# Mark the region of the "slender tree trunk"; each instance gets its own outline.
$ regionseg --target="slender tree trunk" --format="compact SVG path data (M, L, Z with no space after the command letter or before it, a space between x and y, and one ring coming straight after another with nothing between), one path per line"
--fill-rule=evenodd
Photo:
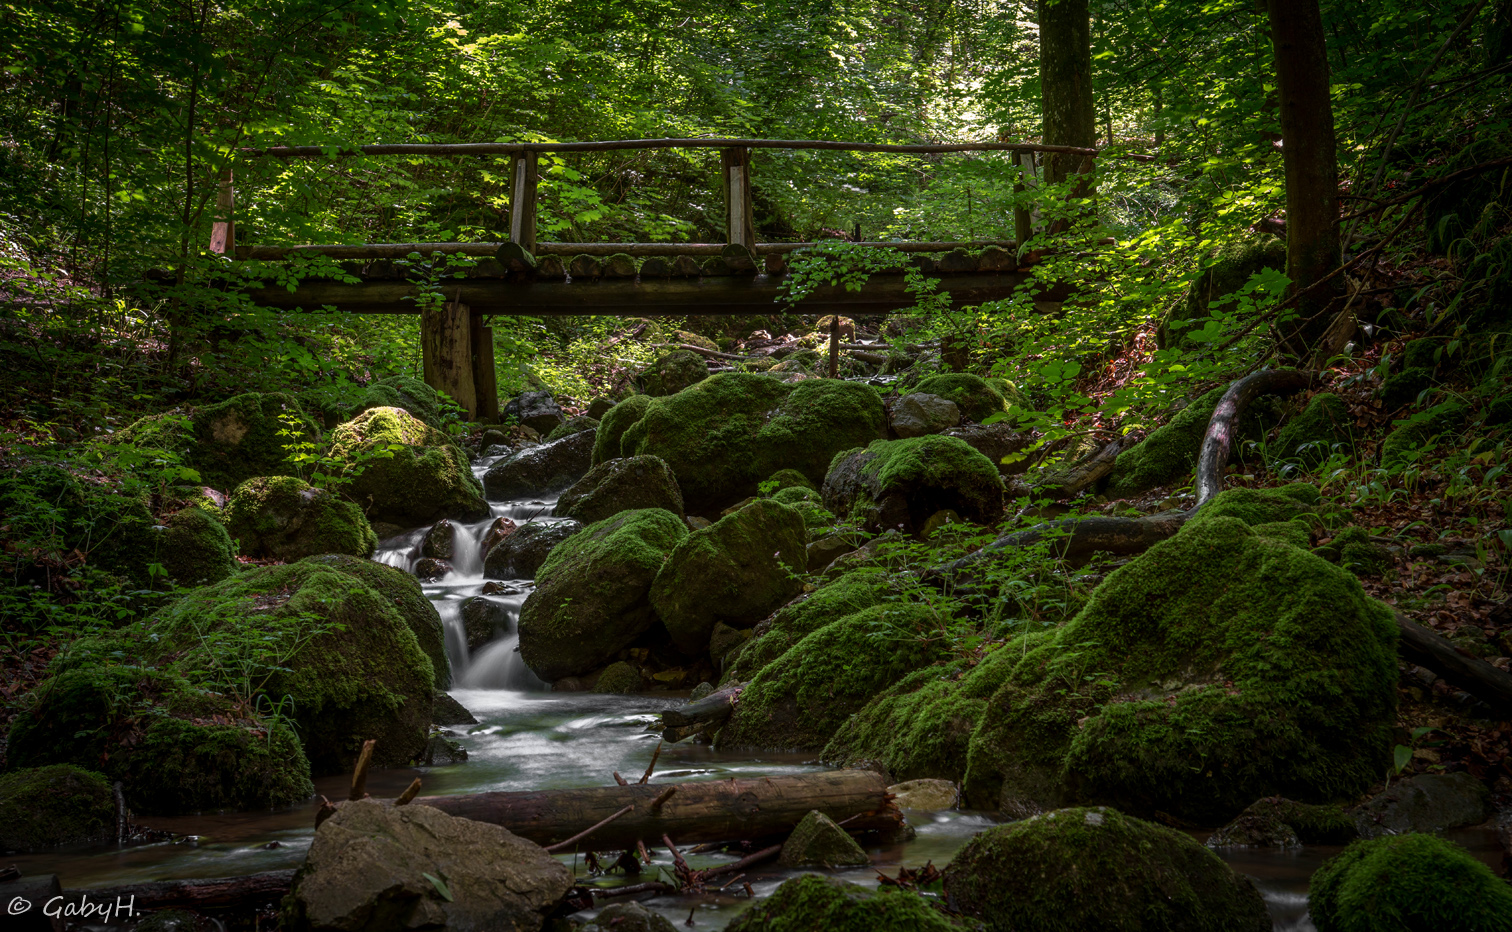
M1091 33L1088 0L1038 0L1040 47L1040 73L1042 92L1043 140L1045 144L1092 147L1096 140L1096 125L1092 78ZM1053 154L1046 158L1045 180L1051 183L1061 182L1080 169L1081 156Z
M1277 79L1286 188L1287 272L1294 290L1308 287L1337 268L1341 259L1339 228L1336 145L1330 93L1330 73L1319 0L1267 0ZM1300 359L1328 329L1331 322L1324 311L1338 289L1324 285L1297 302L1297 318L1283 327L1282 336L1286 351Z

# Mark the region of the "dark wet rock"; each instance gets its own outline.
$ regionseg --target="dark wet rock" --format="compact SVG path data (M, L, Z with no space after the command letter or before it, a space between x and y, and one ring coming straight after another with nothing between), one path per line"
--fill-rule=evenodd
M563 412L549 392L541 391L533 391L524 393L507 403L502 413L503 417L514 418L517 423L531 428L544 436L548 434L565 420Z
M936 395L914 393L905 396L898 401L891 412L891 428L899 438L909 438L940 433L959 424L961 420L960 410L954 402Z
M444 734L437 733L429 736L424 750L418 759L419 763L424 766L444 766L468 761L467 749L460 742Z
M431 527L422 540L421 549L422 556L441 560L451 560L454 556L454 544L455 530L452 522L448 519L443 519Z
M427 581L435 581L443 578L452 572L453 568L448 561L427 557L423 557L416 562L414 570L417 578Z
M483 484L490 499L497 501L536 495L546 495L567 489L584 477L591 467L596 431L590 428L555 441L526 449L490 467L484 475Z
M1251 805L1232 821L1215 832L1206 842L1209 847L1267 847L1288 848L1306 845L1342 845L1359 837L1353 818L1337 805L1313 805L1277 797L1268 797Z
M481 538L480 544L482 552L486 554L495 546L515 531L518 526L511 518L499 517L492 522Z
M469 651L474 652L509 630L511 620L509 607L501 602L483 595L464 600L460 608L460 614Z
M444 691L437 690L434 694L433 700L432 723L441 726L470 725L478 724L478 720L457 700Z
M580 522L565 520L549 524L532 522L520 527L487 552L483 575L493 579L533 579L553 548L582 529Z
M600 911L587 925L580 928L576 932L677 932L676 926L664 916L649 910L638 903L612 903Z
M574 518L587 525L609 518L622 511L646 508L661 508L682 517L683 513L682 497L675 478L665 462L654 456L634 456L609 460L594 467L578 482L560 496L553 513L557 516Z
M869 859L864 850L844 829L823 813L815 810L808 813L793 830L782 846L779 862L783 867L822 867L829 868L869 865Z
M398 807L371 799L347 802L320 826L286 903L285 927L294 932L393 932L427 927L478 930L537 930L571 887L571 870L538 847L499 826L453 817L422 804ZM445 883L446 897L427 874Z
M67 764L57 764L36 768L15 770L0 774L0 851L32 851L115 839L117 830L117 807L110 783L98 773Z
M755 903L726 927L724 932L794 932L798 930L823 930L829 932L956 932L965 929L981 929L980 925L964 920L949 918L917 893L883 887L878 893L838 879L815 874L806 874L786 881L769 897Z
M824 482L824 506L835 515L855 521L869 531L896 530L908 535L920 531L933 513L949 508L970 522L991 525L1003 516L1003 483L995 465L960 439L943 436L927 436L910 439L876 442L835 459Z
M1272 925L1266 905L1253 883L1185 833L1124 815L1113 809L1100 807L1057 810L991 829L974 837L944 870L945 899L952 910L984 920L990 932L1073 929L1117 929L1132 932L1270 932Z
M594 686L594 691L599 693L628 694L640 692L644 684L640 669L631 664L621 661L609 665L599 675Z
M1353 809L1355 823L1360 835L1367 838L1412 832L1434 832L1483 822L1491 816L1490 794L1482 782L1464 771L1450 774L1422 774L1399 781L1383 792Z

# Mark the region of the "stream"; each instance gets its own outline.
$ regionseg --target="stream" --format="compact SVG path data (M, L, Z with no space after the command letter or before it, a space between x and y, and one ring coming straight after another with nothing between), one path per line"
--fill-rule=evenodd
M686 693L619 695L550 692L521 662L513 629L469 656L460 616L461 602L480 593L485 582L480 539L492 520L456 527L454 572L423 588L437 606L445 626L447 651L453 666L453 695L480 723L449 728L468 750L466 763L372 772L367 787L374 797L396 797L418 774L426 795L611 785L615 771L634 781L644 772L659 738L647 730L670 701L684 701ZM155 880L221 877L300 866L312 839L316 800L276 810L144 819L146 825L174 834L172 841L130 846L98 846L6 858L27 874L56 873L67 888L110 886ZM1230 865L1253 878L1265 898L1277 930L1314 930L1305 910L1309 875L1341 848L1311 847L1299 850L1233 849L1218 852ZM725 753L686 741L662 747L654 782L722 779L808 772L824 769L807 754ZM973 835L996 823L982 812L908 813L918 837L905 843L871 848L872 867L895 875L900 867L944 866ZM738 883L723 892L685 897L664 896L640 902L680 924L692 917L694 929L718 930L751 903ZM383 542L375 559L410 571L425 527ZM1497 863L1501 851L1491 830L1476 827L1447 834L1487 863ZM492 504L494 517L548 521L553 501L540 499ZM798 873L770 865L745 875L758 898L769 895L782 881ZM633 883L657 878L658 868L672 869L667 852L653 847L654 863L638 877L607 876L599 884ZM510 608L511 627L530 588L528 580L507 583L512 592L489 596ZM315 779L316 793L339 799L347 793L348 775ZM877 873L866 867L835 872L842 878L869 887L877 886ZM738 854L689 855L693 868L733 861ZM588 872L580 859L561 856L585 880ZM480 457L473 469L479 477L497 458Z

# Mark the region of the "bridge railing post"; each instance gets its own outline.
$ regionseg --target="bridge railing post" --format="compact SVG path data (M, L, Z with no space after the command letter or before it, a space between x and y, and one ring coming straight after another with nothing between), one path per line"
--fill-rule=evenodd
M215 216L210 239L209 248L212 253L224 255L233 255L235 250L234 207L234 196L233 175L230 167L226 167L220 172L219 187L217 192Z
M458 299L422 306L421 317L422 357L424 381L432 387L447 394L464 409L469 420L476 420L479 411L474 378L472 331L469 306Z
M754 251L755 242L750 179L750 149L742 146L723 149L722 162L723 190L726 206L727 243L739 245Z
M512 168L510 212L510 239L528 252L534 252L536 245L536 224L538 179L538 153L532 149L513 155Z

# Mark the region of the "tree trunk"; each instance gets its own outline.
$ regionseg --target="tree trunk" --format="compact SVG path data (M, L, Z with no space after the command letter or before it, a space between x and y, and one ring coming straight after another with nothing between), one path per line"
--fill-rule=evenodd
M1042 89L1043 142L1047 145L1093 147L1096 139L1095 113L1092 80L1091 35L1088 0L1038 0L1040 42L1040 74ZM1082 168L1083 156L1054 153L1045 159L1045 180L1050 183L1062 182Z
M1335 134L1330 95L1330 74L1319 0L1267 0L1278 88L1286 190L1287 270L1293 291L1307 287L1337 269L1341 259ZM1325 285L1298 301L1296 318L1281 328L1285 349L1297 359L1306 358L1309 348L1327 331L1331 322L1324 313L1338 287Z

